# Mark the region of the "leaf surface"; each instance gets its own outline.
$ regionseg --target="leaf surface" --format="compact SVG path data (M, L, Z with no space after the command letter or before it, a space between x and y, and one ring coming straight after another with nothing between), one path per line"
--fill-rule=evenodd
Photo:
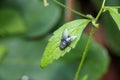
M41 60L40 65L42 68L46 67L47 65L51 63L55 60L59 58L60 56L64 56L63 55L71 50L71 48L74 48L80 38L81 35L84 29L89 22L89 20L83 19L78 19L80 20L75 20L71 22L69 22L60 27L59 29L55 31L53 35L50 39L48 44L44 52L43 56ZM73 41L72 41L70 45L63 50L62 50L59 48L63 32L66 28L68 31L69 36L77 36L77 38Z
M111 7L113 8L109 7L105 9L107 9L110 13L110 15L111 15L113 19L116 23L120 31L120 12L119 14L118 9Z

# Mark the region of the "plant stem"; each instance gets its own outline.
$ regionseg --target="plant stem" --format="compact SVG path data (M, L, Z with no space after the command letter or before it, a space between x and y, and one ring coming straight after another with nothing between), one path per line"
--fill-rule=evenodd
M85 47L85 50L84 50L82 58L78 67L78 69L75 75L74 80L78 80L78 77L80 72L83 65L83 63L87 54L90 42L94 32L95 28L93 25L91 28L90 35L89 35L87 43ZM95 20L96 23L97 21L98 20L100 16L103 11L105 3L106 0L103 0L103 1L100 11L99 10L98 14L94 20Z
M93 35L95 28L93 25L91 28L90 35L89 35L87 43L85 49L83 53L82 58L79 65L78 69L75 75L74 80L78 80L78 77L82 67L84 61L87 54L87 53L91 39Z
M53 0L54 2L67 9L68 9L74 13L79 15L85 18L90 19L91 19L91 18L75 10L66 6L60 2L56 1L58 0Z
M103 0L102 6L101 7L98 13L98 14L95 19L97 21L99 18L104 8L105 2L107 0Z

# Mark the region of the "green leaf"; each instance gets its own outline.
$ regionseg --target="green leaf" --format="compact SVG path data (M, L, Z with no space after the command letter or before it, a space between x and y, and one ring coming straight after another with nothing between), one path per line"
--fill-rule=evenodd
M14 10L9 8L3 8L1 9L0 10L0 35L16 34L24 33L25 31L25 26L24 21L20 15Z
M54 27L55 27L56 24L60 18L61 14L61 8L57 5L54 3L51 2L53 1L49 1L49 5L50 4L48 7L44 7L43 2L42 0L32 1L34 0L25 0L28 2L24 4L23 11L25 12L22 12L26 15L25 18L26 23L27 21L28 27L27 25L28 29L28 30L26 35L32 37L36 36L40 36L46 33L52 29ZM23 4L20 5L23 6Z
M24 14L28 17L25 17L25 19L28 25L28 31L26 35L32 37L36 36L40 36L46 33L52 29L54 26L55 28L55 26L60 18L61 14L61 8L57 5L54 3L52 2L54 1L49 1L49 5L50 4L48 7L44 7L43 5L43 1L41 0L37 0L35 1L31 0L27 0L27 2L24 6L23 8L24 12ZM23 6L23 4L20 5Z
M49 4L51 4L47 7L46 8L43 4L43 0L8 0L4 1L5 3L6 4L2 4L8 6L13 9L17 11L17 12L21 14L21 15L24 19L26 26L26 36L29 37L36 37L41 36L45 34L53 29L53 26L54 28L61 17L62 10L59 5L55 5L57 4L55 3L51 0L49 0Z
M44 48L48 38L44 39L40 41L29 41L15 37L10 38L10 36L8 39L8 37L4 39L0 39L0 44L2 45L6 45L8 50L8 54L7 54L2 62L2 64L0 64L0 80L21 80L21 76L22 77L25 75L29 77L30 79L35 80L39 80L41 78L44 80L53 80L51 76L54 74L51 75L51 72L55 73L56 69L60 69L56 67L52 68L51 68L48 70L42 71L39 66L39 61L40 57L42 54L43 48ZM61 65L57 64L59 65L58 67ZM48 76L46 77L43 76Z
M48 44L44 52L43 56L41 60L40 65L42 68L46 67L47 65L51 63L55 60L59 58L60 56L64 56L63 55L71 50L71 48L74 48L80 38L80 37L82 33L82 32L86 26L90 21L85 19L78 19L80 20L75 20L71 22L67 23L62 26L57 30L55 31L53 35L50 39ZM63 32L66 28L67 29L69 33L69 36L77 36L77 38L73 41L72 42L70 45L71 46L69 46L63 50L62 51L59 47L61 40Z
M110 14L109 15L107 11L102 17L102 23L106 26L104 27L106 34L106 38L108 45L107 43L107 47L111 50L109 51L112 51L113 54L119 56L120 56L120 39L119 35L120 37L120 32L116 24L112 19L112 18Z
M105 8L109 11L112 17L116 23L120 31L120 12L119 14L118 9L111 7L109 7Z

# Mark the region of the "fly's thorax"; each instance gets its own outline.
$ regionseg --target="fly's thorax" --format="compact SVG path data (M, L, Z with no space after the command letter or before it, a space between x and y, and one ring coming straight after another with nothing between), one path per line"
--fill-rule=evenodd
M71 41L68 39L69 40L65 39L62 39L60 45L60 49L62 50L66 48L66 47L70 45Z
M69 36L65 39L66 41L66 42L70 43L71 41L71 37Z

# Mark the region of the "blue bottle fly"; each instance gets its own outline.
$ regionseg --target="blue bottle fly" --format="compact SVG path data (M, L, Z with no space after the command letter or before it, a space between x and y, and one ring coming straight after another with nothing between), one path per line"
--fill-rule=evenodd
M68 31L69 30L65 29L62 35L62 37L59 48L62 50L63 50L70 45L73 40L76 39L77 36L70 36L68 35Z

